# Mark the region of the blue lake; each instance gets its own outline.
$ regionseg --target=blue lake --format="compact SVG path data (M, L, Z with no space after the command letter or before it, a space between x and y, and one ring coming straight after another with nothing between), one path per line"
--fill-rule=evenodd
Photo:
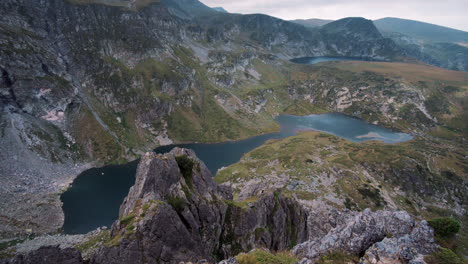
M291 59L290 61L295 63L302 64L316 64L321 62L334 61L383 61L369 58L357 57L343 57L335 56L337 57L331 56L319 56L317 57L304 57Z
M362 142L368 140L377 140L389 143L397 143L412 139L411 135L397 132L375 125L370 124L357 118L335 113L304 116L280 115L276 119L281 126L281 131L253 137L243 140L209 144L198 143L163 146L154 150L158 153L165 153L176 147L180 147L193 149L199 158L204 161L210 171L214 174L221 168L238 162L244 154L260 146L268 140L283 138L294 135L299 131L312 130L320 131L335 135L356 142ZM118 217L119 207L135 180L135 174L138 160L124 165L109 166L87 170L78 176L71 187L61 196L65 215L64 232L70 234L85 233L102 226L110 226Z

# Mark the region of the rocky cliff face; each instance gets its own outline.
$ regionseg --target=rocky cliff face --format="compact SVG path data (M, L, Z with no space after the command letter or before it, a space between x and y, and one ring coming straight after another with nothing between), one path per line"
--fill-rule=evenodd
M392 58L402 53L399 47L392 41L383 37L377 29L371 20L367 20L363 18L346 18L331 22L321 27L319 30L324 37L327 48L335 54L341 56L352 56L382 59Z
M306 238L306 212L296 203L278 195L269 194L251 204L239 205L232 201L232 195L229 189L215 184L210 173L204 164L198 160L192 151L181 149L176 149L164 155L147 154L141 161L138 169L136 183L122 205L120 220L113 225L111 246L101 248L92 259L90 263L126 263L138 260L141 264L146 260L152 263L178 263L182 261L198 261L206 259L212 262L217 259L232 256L255 247L265 247L277 250L283 250Z

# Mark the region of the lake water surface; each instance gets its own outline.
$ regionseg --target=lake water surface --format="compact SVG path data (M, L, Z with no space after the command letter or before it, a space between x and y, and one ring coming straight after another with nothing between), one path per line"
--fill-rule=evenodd
M331 61L382 61L369 58L357 57L344 57L324 56L320 56L318 57L304 57L291 59L290 61L295 63L302 64L314 64L322 62Z
M154 152L165 153L176 147L180 147L193 149L197 155L207 166L214 175L220 168L233 164L239 161L242 155L261 145L270 139L276 139L291 136L300 131L311 130L317 130L338 136L356 142L362 142L368 140L377 140L389 143L403 142L412 139L411 135L392 131L382 127L370 124L362 120L341 114L329 113L328 114L304 116L280 115L276 119L281 126L280 132L261 135L243 140L210 144L182 144L159 147ZM64 232L70 234L86 233L101 226L110 226L118 217L119 207L135 180L135 174L138 160L124 165L112 166L91 169L80 174L69 189L61 197L65 215Z

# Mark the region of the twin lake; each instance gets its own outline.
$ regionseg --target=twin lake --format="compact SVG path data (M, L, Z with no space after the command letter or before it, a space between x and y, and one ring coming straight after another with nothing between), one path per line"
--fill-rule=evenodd
M218 169L238 162L244 154L260 146L268 140L283 138L294 135L299 131L312 130L325 132L356 142L362 142L368 140L377 140L389 143L403 142L413 138L408 134L395 132L379 126L370 124L360 119L336 113L327 114L303 116L281 115L276 118L281 127L280 132L257 136L243 140L211 144L180 144L160 147L155 150L156 153L165 153L176 147L193 149L197 155L207 166L214 175ZM71 187L61 196L65 215L64 232L68 234L79 234L88 232L102 226L110 226L118 217L119 207L135 180L136 167L139 161L134 161L124 165L115 165L87 170L78 176Z

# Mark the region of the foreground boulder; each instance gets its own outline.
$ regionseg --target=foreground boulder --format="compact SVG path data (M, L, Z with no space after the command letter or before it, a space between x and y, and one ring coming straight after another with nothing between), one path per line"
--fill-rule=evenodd
M378 264L393 263L393 264L406 263L411 260L417 259L421 254L428 254L437 249L434 239L433 231L425 221L418 223L406 211L381 211L371 212L368 208L362 212L355 214L353 212L346 222L336 226L323 236L310 236L309 240L294 247L293 252L298 256L304 258L303 263L309 263L330 252L345 252L357 255L364 255L360 263Z

